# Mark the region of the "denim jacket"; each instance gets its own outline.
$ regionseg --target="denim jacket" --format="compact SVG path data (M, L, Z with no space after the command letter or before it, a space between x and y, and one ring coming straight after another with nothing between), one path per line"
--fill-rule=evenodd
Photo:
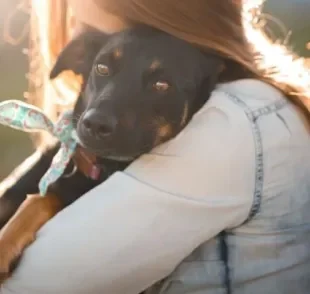
M26 251L18 268L0 290L0 294L137 294L146 289L146 294L309 294L310 290L310 146L309 127L300 113L279 91L257 80L242 80L218 86L210 99L178 136L139 158L123 172L117 172L106 181L57 215L40 230L35 241Z
M160 282L149 290L147 294L303 294L310 293L310 142L309 129L297 109L275 90L260 82L251 80L246 80L220 86L217 91L224 93L227 99L243 111L252 130L252 137L255 147L255 185L253 193L253 203L247 218L241 225L225 230L193 251L175 270L169 277ZM245 160L240 152L239 161Z

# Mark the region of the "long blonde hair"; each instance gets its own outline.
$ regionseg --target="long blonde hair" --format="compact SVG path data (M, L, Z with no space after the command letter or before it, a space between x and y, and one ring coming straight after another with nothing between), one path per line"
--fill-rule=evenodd
M259 19L260 6L263 0L246 0L243 5L241 0L229 0L225 1L211 0L193 0L189 1L171 0L93 0L98 6L133 23L142 23L150 25L172 34L204 49L210 48L227 57L242 69L252 73L256 78L266 81L281 90L288 98L305 112L310 122L310 113L308 109L308 98L310 98L310 71L306 68L304 60L288 52L287 48L278 44L273 44L265 35L261 28ZM65 107L69 107L74 100L79 83L74 76L67 73L52 83L48 79L48 74L60 51L72 36L72 30L75 25L74 17L65 0L32 0L32 16L31 27L32 43L30 59L33 64L40 65L39 72L37 67L30 67L30 73L41 86L31 83L29 97L32 103L38 104L56 118L58 112ZM34 63L35 58L38 62Z

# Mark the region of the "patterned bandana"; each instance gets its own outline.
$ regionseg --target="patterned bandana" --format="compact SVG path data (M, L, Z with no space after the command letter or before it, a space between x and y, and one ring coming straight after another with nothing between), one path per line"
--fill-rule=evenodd
M51 166L39 182L39 191L42 196L46 195L49 186L53 183L63 174L75 150L77 143L76 135L72 123L72 111L68 111L64 113L55 124L38 108L32 105L16 100L10 100L0 103L0 124L13 128L27 132L47 131L54 136L61 142L61 146L58 152L53 159Z

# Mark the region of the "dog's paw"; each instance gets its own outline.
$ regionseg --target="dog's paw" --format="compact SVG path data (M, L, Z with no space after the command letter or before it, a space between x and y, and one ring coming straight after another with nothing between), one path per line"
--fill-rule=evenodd
M0 236L0 282L8 276L12 272L20 258L25 248L35 240L35 235L27 233L21 234L10 234L11 232L6 233L1 231Z
M36 231L30 229L29 223L31 220L29 212L25 216L25 208L29 205L31 198L22 204L15 214L4 227L0 230L0 284L5 280L15 267L21 256L25 248L33 242L35 238Z
M15 214L3 228L0 232L0 285L2 279L5 279L14 269L20 257L25 249L35 240L37 231L62 208L62 204L56 195L50 194L43 197L36 195L32 195L27 198L19 208Z

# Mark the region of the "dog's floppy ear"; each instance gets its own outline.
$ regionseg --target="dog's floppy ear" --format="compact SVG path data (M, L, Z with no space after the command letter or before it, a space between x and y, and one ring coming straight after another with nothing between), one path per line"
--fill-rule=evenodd
M60 73L66 70L70 70L79 75L79 74L83 76L83 78L87 78L91 69L94 60L96 56L101 48L107 41L108 36L98 31L93 30L85 32L79 35L69 42L61 52L58 57L55 64L50 73L50 78L53 79L57 77Z

